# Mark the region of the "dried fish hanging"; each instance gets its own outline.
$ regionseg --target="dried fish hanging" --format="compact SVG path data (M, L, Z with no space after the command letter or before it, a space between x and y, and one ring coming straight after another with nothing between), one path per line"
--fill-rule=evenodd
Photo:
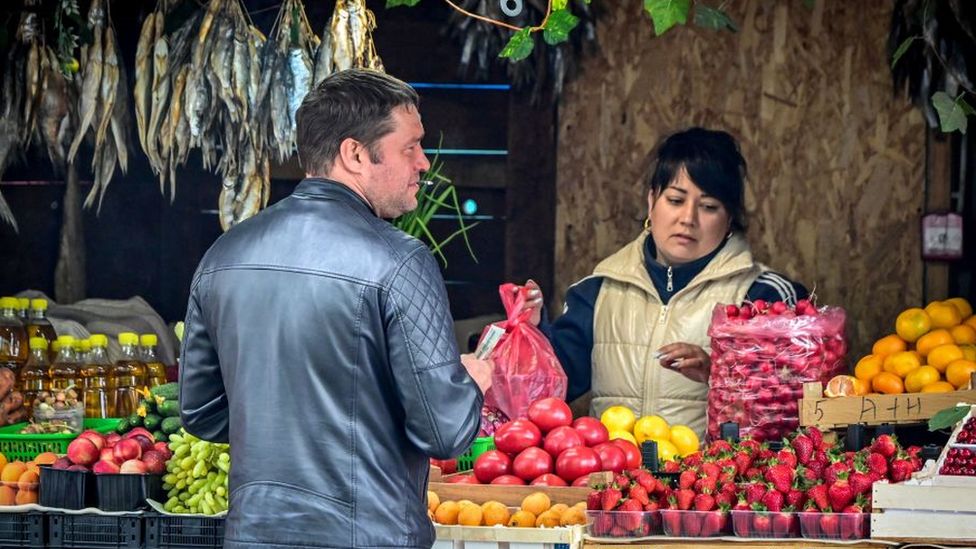
M382 61L378 55L372 37L372 33L376 27L375 17L372 11L366 8L365 0L337 0L332 17L323 31L322 42L316 57L313 85L317 84L332 72L353 68L367 68L383 71Z
M85 208L89 208L97 202L99 212L105 192L118 164L123 173L127 172L129 140L130 110L128 84L107 2L103 0L92 0L88 14L88 24L93 37L92 44L82 47L80 63L80 95L77 106L79 121L78 129L68 151L68 161L73 161L83 140L93 138L93 153L92 166L94 173L93 185L84 203Z

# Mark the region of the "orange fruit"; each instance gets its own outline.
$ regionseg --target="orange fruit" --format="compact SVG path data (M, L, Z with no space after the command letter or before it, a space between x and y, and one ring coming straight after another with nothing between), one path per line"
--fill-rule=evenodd
M560 518L560 525L562 526L581 525L586 523L585 511L579 508L574 506L562 514Z
M938 381L925 386L922 388L921 393L946 393L955 391L955 387L951 383L944 381Z
M434 518L435 522L445 525L457 525L458 515L460 511L460 507L457 502L448 500L441 503L434 512Z
M855 376L857 379L869 382L872 378L883 370L883 357L873 354L869 354L859 360L855 368Z
M509 509L503 504L497 501L487 501L482 505L483 521L486 526L505 525L507 524L511 516Z
M947 381L952 384L958 389L966 388L970 382L971 376L976 370L976 362L964 359L958 359L948 364L945 373Z
M960 297L956 297L945 300L944 303L949 303L956 307L959 311L962 318L965 319L973 315L973 309L971 305L965 298Z
M909 343L913 343L930 330L932 326L931 320L926 311L920 308L909 308L900 313L896 319L895 327L897 335Z
M872 388L879 393L890 394L899 394L904 392L904 387L902 379L894 373L888 372L880 373L872 379Z
M976 343L976 329L966 324L960 324L949 329L953 340L957 344L972 344Z
M921 391L926 386L939 381L941 378L940 372L933 366L926 365L917 368L910 372L904 379L904 386L906 391L912 393L916 393Z
M4 486L0 486L0 506L7 506L16 504L15 499L17 494L17 490L10 486L2 485Z
M465 526L482 526L483 512L481 506L477 505L466 505L461 507L457 519L458 525Z
M872 347L872 354L877 355L884 356L898 352L907 350L907 343L896 334L890 334L881 338L874 343Z
M0 472L6 466L8 462L6 457L4 454L0 453Z
M915 346L916 350L923 356L927 356L933 349L941 345L954 343L953 337L950 331L945 329L936 329L927 333L917 340Z
M883 367L884 371L896 374L899 378L904 378L908 373L922 365L922 361L918 353L914 351L902 351L888 356L884 360Z
M5 465L0 475L0 481L8 485L16 485L21 475L28 469L24 462L16 460Z
M560 516L549 509L537 516L535 523L536 528L537 527L551 528L559 526L560 522Z
M949 303L939 301L935 301L930 303L926 306L925 311L929 316L932 328L948 328L960 324L963 318L958 308L954 305Z
M976 315L972 315L966 319L963 323L974 328L976 328Z
M959 345L960 349L963 353L965 359L970 360L976 361L976 345Z
M510 527L535 527L536 519L535 515L533 513L520 509L511 515L507 525Z
M17 505L22 505L36 503L38 502L38 492L35 490L19 490L16 495L14 500Z
M856 378L854 378L854 394L857 396L862 396L867 395L870 391L870 381Z
M931 350L927 358L927 363L937 369L941 372L945 372L947 365L953 361L964 358L962 350L956 344L945 344Z
M824 391L825 396L829 397L850 396L855 395L855 386L854 381L857 379L848 375L836 375L827 384Z
M549 496L542 492L535 492L528 495L523 498L520 508L537 516L546 511L551 507L551 502Z
M434 492L429 490L427 492L428 504L428 508L431 513L435 511L440 504L440 500L438 495Z

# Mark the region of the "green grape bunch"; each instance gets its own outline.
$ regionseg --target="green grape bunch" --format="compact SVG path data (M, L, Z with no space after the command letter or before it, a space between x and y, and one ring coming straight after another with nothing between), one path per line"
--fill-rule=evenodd
M226 511L228 507L228 478L231 463L228 444L204 441L180 429L178 433L170 435L169 446L174 456L167 462L167 473L163 477L163 487L167 492L167 500L164 505L165 511L173 513L188 513L212 515Z

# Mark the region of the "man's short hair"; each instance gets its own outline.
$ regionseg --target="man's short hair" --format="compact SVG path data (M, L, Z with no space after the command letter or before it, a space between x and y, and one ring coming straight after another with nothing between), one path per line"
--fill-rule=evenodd
M376 144L379 139L393 131L392 109L403 106L419 107L419 97L415 90L403 81L378 71L363 69L350 69L335 73L327 77L306 96L296 114L297 132L297 145L299 161L307 174L325 174L330 171L339 152L340 144L348 137L361 143L367 148L372 162L377 163L381 161Z

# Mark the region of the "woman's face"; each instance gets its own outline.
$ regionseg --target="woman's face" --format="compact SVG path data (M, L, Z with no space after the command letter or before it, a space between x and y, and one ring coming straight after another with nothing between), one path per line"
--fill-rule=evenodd
M689 177L683 167L672 182L658 194L650 193L648 197L650 225L650 232L657 250L657 260L667 265L679 265L696 260L714 251L726 236L731 226L730 214L718 199L704 193Z

